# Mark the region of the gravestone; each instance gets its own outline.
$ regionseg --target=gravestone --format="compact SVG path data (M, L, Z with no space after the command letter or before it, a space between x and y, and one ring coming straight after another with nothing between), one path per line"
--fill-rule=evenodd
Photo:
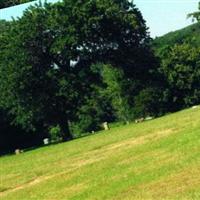
M15 152L16 155L19 155L21 153L20 149L16 149Z
M108 122L104 122L103 125L104 130L109 130Z
M43 141L44 145L48 145L49 143L49 138L47 138L43 139Z
M146 117L145 120L146 121L152 120L154 118L150 116L148 117Z
M144 122L145 119L143 118L138 118L140 119L137 119L136 118L135 123L139 123Z

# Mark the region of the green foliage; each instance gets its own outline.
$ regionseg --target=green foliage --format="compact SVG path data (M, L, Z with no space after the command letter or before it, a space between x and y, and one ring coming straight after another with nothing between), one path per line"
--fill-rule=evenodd
M156 88L146 88L140 91L140 92L134 99L134 114L135 118L144 118L148 116L158 116L162 114L163 114L162 95L161 91L158 87Z
M196 104L200 103L200 90L199 92L200 84L200 49L191 45L187 44L177 45L169 49L168 54L165 54L165 57L162 57L161 73L163 74L165 79L167 82L167 86L168 90L165 91L167 96L166 101L167 101L172 103L171 110L176 109L175 110L190 106Z
M156 104L152 100L154 92L145 92L155 80L153 73L157 63L150 46L150 39L145 22L140 12L135 5L127 0L113 0L91 1L87 0L81 1L66 0L54 4L40 3L27 9L22 17L12 22L1 21L0 40L0 89L1 93L0 100L0 106L6 109L12 118L12 123L21 127L26 131L37 132L44 136L49 134L52 140L56 140L61 137L65 140L80 136L84 133L100 130L102 122L128 122L136 117L135 103L139 109L138 101L134 97L141 96L145 100L137 113L144 112L140 110L145 108L144 115L151 112L149 104L147 109L144 105L150 102Z
M197 20L199 23L200 19L200 3L199 1L199 6L198 7L199 11L188 14L188 18L193 18L193 20Z
M21 126L27 130L32 130L38 132L38 126L42 131L47 132L49 128L56 125L60 125L62 137L65 139L71 138L71 134L69 130L69 121L75 123L81 124L82 130L87 131L98 128L99 123L107 120L108 116L112 115L111 107L108 99L101 95L101 82L99 73L94 73L91 69L92 64L99 63L108 63L120 69L123 77L114 70L108 73L111 79L106 78L108 87L107 90L112 90L116 89L117 101L113 97L111 101L117 116L121 120L127 120L129 113L128 100L126 96L126 89L122 80L117 84L112 86L112 80L124 79L131 80L132 91L135 90L139 91L143 84L144 78L148 84L150 77L149 71L153 68L153 56L148 44L150 40L145 23L140 12L133 4L126 0L122 1L113 0L93 1L79 1L65 0L55 4L41 3L26 10L23 16L17 20L12 22L9 30L4 33L1 39L4 43L0 46L2 53L0 57L0 87L1 93L0 102L2 107L5 107L14 118L13 122Z
M163 80L163 97L164 108L165 112L179 110L192 105L200 103L200 90L199 92L200 84L199 74L200 67L199 62L200 64L199 55L200 51L199 47L200 41L199 33L200 29L199 22L180 30L173 32L167 34L161 37L157 38L153 41L153 45L156 55L159 57L161 65L160 69L158 71ZM199 11L194 13L189 14L188 17L192 17L198 21L199 21Z
M110 65L105 65L103 66L102 75L103 82L105 85L105 93L104 95L109 99L110 99L112 107L113 107L115 113L115 117L120 121L127 122L132 119L133 116L131 116L131 109L128 100L129 95L127 90L128 84L128 82L125 76L124 75L122 70L115 68Z
M194 46L198 47L200 44L200 37L199 35L200 27L198 23L196 23L187 27L177 31L171 32L163 36L156 38L152 43L155 50L158 56L162 53L164 49L169 48L172 46L173 46L176 44L181 44L179 45L186 43L192 44Z
M66 106L73 102L71 106L72 108L74 104L74 94L70 90L72 74L66 78L66 72L62 69L57 69L55 64L51 58L50 52L47 49L51 42L48 37L48 35L45 31L47 27L45 16L48 16L46 11L40 4L37 8L32 8L35 13L33 17L31 10L26 12L26 14L19 20L12 23L12 29L4 35L5 41L8 41L3 50L0 73L1 79L1 105L6 108L8 108L10 113L16 116L14 122L21 125L23 128L27 129L36 130L39 123L43 125L43 131L53 124L59 124L62 128L63 138L69 137L67 125L68 114L66 111ZM14 52L18 52L17 56Z
M95 97L91 97L90 99L89 97L79 109L77 113L77 117L74 123L72 123L72 128L73 132L75 135L89 132L94 131L100 130L101 128L101 124L103 120L103 116L105 111L103 110L101 102L99 102L99 97L97 100ZM104 103L104 99L103 98L102 103Z
M49 129L49 134L52 141L59 141L62 136L61 133L61 129L59 125L51 127Z
M106 86L104 82L103 81L102 72L104 68L104 64L95 64L91 65L90 69L90 73L93 77L93 79L91 83L90 84L90 91L87 96L83 99L82 103L79 108L76 114L76 119L72 122L71 126L73 130L72 132L77 135L78 134L82 134L87 132L96 131L102 129L101 124L106 121L110 122L114 120L115 118L113 108L112 108L110 96L107 95L106 90Z

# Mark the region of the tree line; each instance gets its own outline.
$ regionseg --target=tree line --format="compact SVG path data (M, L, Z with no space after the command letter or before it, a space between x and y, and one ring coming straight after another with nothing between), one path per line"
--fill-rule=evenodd
M38 145L44 137L60 138L64 141L72 139L83 133L100 130L103 122L119 122L127 123L139 118L150 116L160 116L166 113L176 111L190 106L199 103L200 97L199 86L200 82L199 73L200 68L199 63L199 48L191 45L186 41L181 45L167 46L158 51L154 48L143 16L133 3L126 0L107 0L95 1L81 0L75 1L67 0L53 4L42 3L29 7L24 13L22 17L12 21L0 21L0 105L1 111L0 120L2 124L0 137L4 139L4 150L24 146ZM13 136L8 138L9 134Z

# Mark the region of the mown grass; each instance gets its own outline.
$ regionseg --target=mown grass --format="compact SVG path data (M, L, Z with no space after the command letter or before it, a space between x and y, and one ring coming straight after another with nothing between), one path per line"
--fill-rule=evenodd
M76 200L88 199L93 200L103 200L110 199L115 200L148 199L170 199L181 200L200 199L200 108L187 110L150 121L139 124L132 124L124 126L112 128L111 130L65 143L44 147L15 156L8 156L0 158L0 200L59 200L63 199Z

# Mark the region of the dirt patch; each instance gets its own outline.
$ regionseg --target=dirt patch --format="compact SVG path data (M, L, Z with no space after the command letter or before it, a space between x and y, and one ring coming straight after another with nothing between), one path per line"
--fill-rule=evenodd
M123 149L132 148L135 146L144 144L150 141L155 141L164 137L166 137L171 134L174 133L174 129L166 129L168 130L157 131L159 132L149 134L144 136L140 136L135 138L130 138L127 140L105 146L97 150L96 149L89 152L83 154L75 159L72 160L70 164L70 167L80 167L98 162L108 158L113 154L113 150L116 154L117 149L118 151L122 151Z
M146 143L150 141L155 141L159 139L167 136L173 133L174 131L174 129L168 129L166 130L165 130L154 133L143 136L140 136L136 138L132 138L128 140L123 141L119 143L112 145L109 147L107 147L107 150L113 150L118 148L122 149L120 148L127 147L125 148L132 147L134 145L141 145Z
M8 188L5 190L0 192L0 197L6 196L7 194L20 190L30 187L45 181L56 177L59 176L65 175L66 174L70 172L62 172L60 173L59 173L47 176L42 176L34 179L21 185L17 186L14 188Z
M103 157L97 156L99 157L94 157L86 159L79 159L72 164L70 165L73 167L79 168L84 166L87 165L92 164L101 160L105 158Z

